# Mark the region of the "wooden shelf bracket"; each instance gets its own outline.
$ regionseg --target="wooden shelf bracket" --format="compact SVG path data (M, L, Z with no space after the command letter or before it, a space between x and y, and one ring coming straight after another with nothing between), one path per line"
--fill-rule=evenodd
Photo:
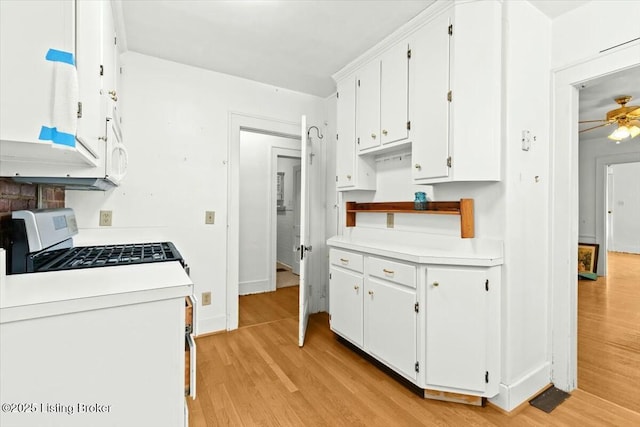
M461 238L474 238L474 199L460 199L460 201L436 201L427 202L426 210L418 210L414 209L414 202L372 202L366 203L346 202L346 227L352 227L356 226L356 214L359 212L399 213L420 214L460 215Z

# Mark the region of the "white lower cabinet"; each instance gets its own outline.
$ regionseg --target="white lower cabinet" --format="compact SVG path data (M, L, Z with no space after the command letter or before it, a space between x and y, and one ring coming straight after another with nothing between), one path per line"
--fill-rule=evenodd
M332 330L359 347L363 347L363 279L361 274L338 268L332 267L330 270L330 304L332 308L330 321Z
M416 320L418 315L415 311L416 293L414 289L395 283L382 280L368 275L365 280L365 296L364 313L365 323L364 348L373 356L404 376L414 381L417 379L416 363L417 359Z
M425 309L426 327L424 336L425 346L425 384L427 388L455 391L481 396L493 396L498 393L499 377L499 306L500 284L499 267L485 268L458 266L426 266Z
M491 397L497 395L500 377L500 266L479 266L420 264L375 256L371 254L332 248L330 254L330 319L331 329L421 388L476 396Z

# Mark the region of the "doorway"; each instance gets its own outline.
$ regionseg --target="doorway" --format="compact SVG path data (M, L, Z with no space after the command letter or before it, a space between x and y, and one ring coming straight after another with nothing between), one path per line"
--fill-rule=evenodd
M578 174L578 89L582 83L620 71L627 70L640 65L640 45L634 44L609 51L601 54L591 60L558 71L553 74L553 141L551 155L552 160L550 249L549 254L551 292L550 296L552 317L550 323L552 334L552 382L561 389L571 391L577 387L577 365L578 361L577 334L578 309L577 264L577 252L579 221Z
M299 245L300 237L300 188L301 172L300 157L279 156L277 158L277 190L276 207L277 211L276 238L277 249L276 254L276 289L299 285L299 274L300 262L297 249Z
M239 221L239 295L245 295L276 291L277 270L276 265L279 258L288 266L292 265L294 242L293 215L293 167L300 164L300 139L294 137L268 134L248 130L240 132ZM278 249L278 240L283 244Z

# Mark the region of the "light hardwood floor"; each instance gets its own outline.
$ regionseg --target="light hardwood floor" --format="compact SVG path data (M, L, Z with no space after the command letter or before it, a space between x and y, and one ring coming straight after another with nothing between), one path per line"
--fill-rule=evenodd
M640 255L636 254L609 252L607 277L599 277L597 281L582 280L578 281L578 388L627 408L640 412Z
M261 294L240 298L241 322L247 325L237 330L198 338L197 400L189 402L192 427L229 425L236 426L521 426L640 426L640 415L583 390L574 390L571 397L549 414L526 404L508 415L491 406L479 407L423 399L358 354L339 342L329 329L327 314L311 315L304 348L297 347L297 287L278 290L275 294L289 290L288 294L277 295ZM274 301L279 298L290 306L275 308ZM243 314L253 313L251 318L242 319Z

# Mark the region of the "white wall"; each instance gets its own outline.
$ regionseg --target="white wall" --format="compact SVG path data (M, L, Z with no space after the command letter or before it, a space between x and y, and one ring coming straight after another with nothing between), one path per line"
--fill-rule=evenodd
M277 261L281 262L289 266L293 266L294 249L294 222L294 166L300 166L300 159L283 157L279 157L277 171L284 173L284 205L286 210L277 212Z
M298 123L302 114L307 114L313 123L323 123L325 113L325 100L316 97L131 52L122 56L124 71L120 100L125 141L129 150L129 173L119 188L103 193L67 191L67 205L75 209L84 242L109 241L169 240L174 242L190 265L196 296L206 291L212 292L212 305L199 307L198 334L226 329L227 323L227 211L229 112L237 112ZM97 228L100 209L113 209L113 227ZM216 210L216 224L204 225L205 210ZM324 227L320 227L319 247L320 252L324 241ZM316 288L322 293L323 277L319 276ZM324 195L325 182L317 183Z
M240 208L239 231L239 245L241 255L239 259L239 294L243 295L274 290L273 273L276 267L272 262L272 239L277 238L272 233L272 222L276 215L276 207L272 198L276 177L272 171L277 172L277 164L273 164L274 149L281 148L293 150L300 150L300 140L246 131L242 131L240 138L240 181L239 194Z
M618 144L605 138L603 139L591 139L581 140L579 144L579 241L587 243L598 243L603 250L604 246L604 230L599 230L603 225L598 223L598 218L603 218L602 211L598 216L598 209L605 210L604 198L606 194L605 189L605 182L606 174L602 171L598 171L598 167L604 167L608 164L615 164L634 160L634 156L640 156L640 142L633 140ZM597 270L599 274L605 274L605 257L600 256Z
M612 244L609 250L623 252L636 253L640 253L640 162L618 164L612 166L613 191L612 198L613 203L611 207L612 213ZM639 148L640 144L636 144Z

